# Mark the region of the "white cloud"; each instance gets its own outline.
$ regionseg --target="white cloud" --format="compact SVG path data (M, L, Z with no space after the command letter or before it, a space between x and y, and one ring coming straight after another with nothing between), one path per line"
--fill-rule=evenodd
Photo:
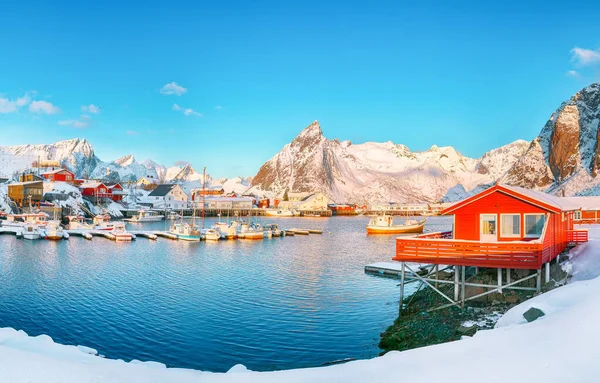
M214 107L216 110L222 110L223 109L222 106L218 105Z
M189 115L201 117L204 116L200 113L190 108L188 108L184 110L184 114L187 116L191 116Z
M180 85L175 82L171 82L171 83L166 84L160 89L160 93L163 94L168 95L172 95L174 94L180 96L188 91L187 90L187 89Z
M85 105L81 107L81 110L84 112L93 114L97 114L100 112L101 108L92 104L88 105Z
M571 56L571 61L577 64L582 66L600 63L600 50L593 50L576 47L571 50L572 58Z
M182 111L185 116L196 116L200 117L204 116L200 113L190 108L184 108L177 104L174 104L172 108L172 110L177 111Z
M84 128L88 126L89 124L88 122L79 120L62 120L58 121L59 126L60 125L67 126L71 126L77 128Z
M9 100L8 98L4 98L0 97L0 114L4 114L16 112L20 108L30 103L31 99L29 92L22 97L20 97L15 100Z
M55 114L60 112L60 109L51 103L50 102L42 101L33 101L29 106L29 111L33 113L44 114Z
M126 130L125 134L126 133L128 135L138 135L139 133L139 132L131 130Z
M579 77L579 73L577 71L573 70L570 70L566 72L566 75L569 77Z

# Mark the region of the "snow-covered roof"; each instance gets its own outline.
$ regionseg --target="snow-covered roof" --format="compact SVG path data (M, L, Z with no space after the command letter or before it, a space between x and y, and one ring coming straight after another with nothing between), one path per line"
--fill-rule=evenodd
M535 190L514 186L504 185L499 185L502 187L513 191L517 193L555 207L565 211L578 210L579 206L571 199L573 197L560 197L556 196L543 192Z
M16 182L12 183L7 186L12 186L29 185L42 183L44 182L40 180L36 180L36 181Z
M44 173L41 174L54 174L59 173L65 171L71 174L73 174L74 173L66 169L61 168L53 170L49 171L42 172Z
M567 200L569 204L577 207L577 210L585 210L583 211L592 210L600 210L600 196L576 196L572 197L561 197L561 199Z
M231 202L253 202L253 198L249 197L210 197L208 196L204 198L206 202L212 201Z
M78 187L83 188L96 188L101 185L105 185L103 183L99 182L85 182Z

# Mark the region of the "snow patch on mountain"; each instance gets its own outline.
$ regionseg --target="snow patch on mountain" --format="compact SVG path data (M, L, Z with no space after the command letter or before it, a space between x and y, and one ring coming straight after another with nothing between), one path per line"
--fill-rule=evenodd
M520 140L489 152L479 159L473 159L462 155L452 147L440 147L433 145L428 151L412 152L407 146L389 141L384 143L369 142L360 144L353 144L349 141L329 140L323 136L320 124L316 120L306 128L289 144L285 145L281 151L263 165L253 180L251 191L281 195L286 191L321 191L337 202L371 202L380 201L415 202L453 200L482 186L492 184L510 168L524 153L528 146L527 142Z

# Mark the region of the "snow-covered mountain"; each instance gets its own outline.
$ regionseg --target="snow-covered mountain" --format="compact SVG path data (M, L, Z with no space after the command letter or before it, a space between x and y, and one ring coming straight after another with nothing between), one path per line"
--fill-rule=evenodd
M8 177L31 167L33 163L42 160L54 160L74 172L77 178L94 178L120 182L135 181L143 177L151 177L162 182L192 183L202 185L202 174L196 172L190 164L185 164L168 167L157 163L149 159L140 164L131 153L114 161L106 162L101 160L96 156L90 143L84 139L72 139L51 144L27 145L0 147L0 176ZM246 181L238 177L230 180L223 179L221 183L216 182L207 173L207 185L212 186L224 184L224 189L228 192L233 191L246 190L248 186Z
M543 128L539 136L533 140L524 156L508 171L501 181L514 185L546 191L560 195L591 195L600 193L600 177L599 173L600 163L600 83L595 83L583 89L562 104L551 116Z
M422 152L411 152L407 146L390 142L381 143L369 142L355 145L348 141L329 140L323 136L319 123L315 121L306 128L289 144L263 165L253 180L253 190L271 192L279 196L287 191L322 191L335 201L363 202L382 201L413 202L452 200L462 198L471 191L493 183L504 174L526 151L529 144L525 141L520 140L489 152L477 160L463 156L452 147L434 147Z

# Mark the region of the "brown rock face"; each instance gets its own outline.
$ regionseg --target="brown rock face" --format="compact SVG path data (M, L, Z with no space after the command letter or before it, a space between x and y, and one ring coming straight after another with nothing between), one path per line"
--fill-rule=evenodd
M551 137L549 163L552 173L557 181L561 181L568 177L574 173L579 163L579 111L575 105L567 105L560 113L557 118L555 124Z
M593 161L591 165L590 173L592 177L596 177L600 168L600 121L597 128L596 146L595 149L595 156Z

